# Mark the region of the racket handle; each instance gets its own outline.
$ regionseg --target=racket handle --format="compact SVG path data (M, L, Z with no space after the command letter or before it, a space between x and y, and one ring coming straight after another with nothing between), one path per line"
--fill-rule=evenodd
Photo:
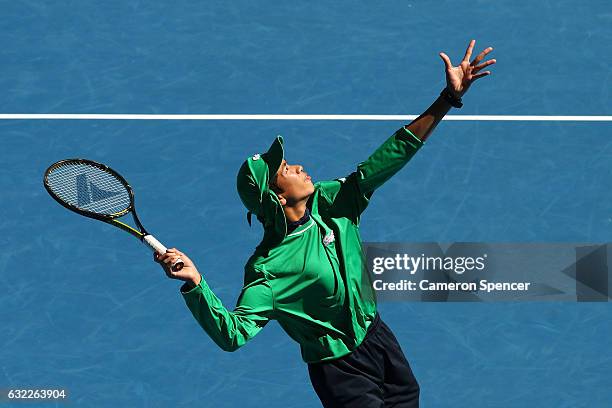
M153 252L157 252L161 254L166 254L167 248L157 240L154 236L150 235L144 235L143 240L149 247ZM184 265L183 261L179 258L171 266L172 270L176 272L181 270Z

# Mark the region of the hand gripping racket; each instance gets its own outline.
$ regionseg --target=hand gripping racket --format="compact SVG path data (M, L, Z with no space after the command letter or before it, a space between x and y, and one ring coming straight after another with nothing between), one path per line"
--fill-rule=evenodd
M69 159L59 161L53 164L44 172L44 185L49 194L64 207L81 215L103 221L128 232L139 239L154 251L164 254L167 250L157 239L146 231L137 216L134 205L134 195L131 187L123 177L107 166L96 162L84 159ZM117 219L131 212L137 229ZM172 264L172 270L177 271L181 270L184 264L180 258Z

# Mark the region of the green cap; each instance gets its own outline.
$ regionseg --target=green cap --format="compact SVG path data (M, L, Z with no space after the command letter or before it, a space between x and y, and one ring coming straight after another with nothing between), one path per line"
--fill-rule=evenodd
M256 154L246 160L241 166L237 176L237 189L241 200L250 213L255 214L259 219L263 221L264 229L268 230L272 229L282 237L286 235L287 224L282 206L275 193L270 189L269 184L272 178L276 173L284 158L283 140L282 136L277 136L267 152L262 154Z

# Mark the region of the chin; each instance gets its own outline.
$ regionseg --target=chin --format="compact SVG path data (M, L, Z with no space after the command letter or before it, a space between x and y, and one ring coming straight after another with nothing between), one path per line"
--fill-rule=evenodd
M308 199L313 195L315 190L313 185L310 186L310 187L304 190L303 199Z

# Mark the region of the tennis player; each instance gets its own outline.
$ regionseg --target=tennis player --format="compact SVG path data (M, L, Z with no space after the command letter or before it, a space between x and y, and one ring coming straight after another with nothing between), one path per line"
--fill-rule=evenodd
M155 259L162 264L168 277L185 281L180 291L188 307L199 324L224 351L235 351L253 337L272 319L276 320L292 339L299 343L303 360L307 363L311 382L324 407L419 407L419 386L395 336L377 313L375 295L364 260L359 230L360 218L375 190L396 173L411 159L451 107L462 107L461 99L474 81L491 73L483 68L495 63L494 59L483 61L492 48L487 48L470 62L475 43L472 39L460 64L453 67L448 55L439 53L445 65L447 85L432 105L414 121L398 130L352 173L345 178L314 183L302 166L288 163L284 158L283 140L279 135L266 153L254 155L246 160L238 172L237 186L240 197L249 212L248 220L253 213L264 226L264 236L245 266L244 285L234 310L229 312L211 290L188 256L174 248ZM186 265L180 272L172 272L169 267L180 256Z

